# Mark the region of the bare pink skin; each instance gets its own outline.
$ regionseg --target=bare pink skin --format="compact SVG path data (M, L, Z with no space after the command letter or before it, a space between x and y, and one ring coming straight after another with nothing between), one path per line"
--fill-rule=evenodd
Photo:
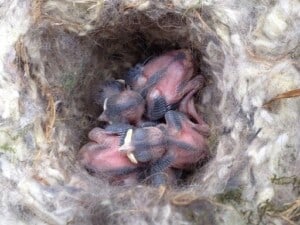
M145 65L142 72L142 76L139 77L134 87L134 88L142 93L146 97L147 115L149 119L155 120L163 117L163 112L167 111L171 106L180 102L188 94L190 99L204 84L204 78L199 75L193 78L194 68L192 55L189 50L177 50L168 52L161 56L157 57ZM184 111L200 122L201 119L197 115L194 105L187 99L185 105L189 107ZM157 77L152 85L146 82L151 78ZM164 101L165 103L161 105L162 109L157 105L158 101Z
M139 90L143 88L146 84L146 83L151 76L163 68L170 64L179 51L186 51L184 50L174 50L169 52L168 52L151 60L143 67L143 72L142 76L139 77L136 83L133 84L132 89L135 90Z
M118 147L114 146L108 147L104 145L93 142L90 142L88 143L82 147L79 154L81 158L80 160L83 165L95 170L95 171L100 172L112 171L116 169L121 169L125 167L130 167L134 168L136 166L130 162L126 156L122 154L118 151Z
M117 146L119 143L119 136L111 134L107 132L103 129L99 127L94 127L88 134L88 138L92 141L96 142L99 144L103 144L108 146L109 145Z
M134 171L136 169L136 165L131 162L130 161L127 156L123 154L118 150L120 141L120 137L119 136L107 133L106 131L100 128L94 128L88 135L91 141L86 144L80 149L79 154L79 159L81 164L87 168L92 170L99 174L108 176L111 182L123 182L128 179L135 180L136 178L133 173L126 173L122 170Z
M179 130L174 129L174 128L167 125L169 136L169 145L168 152L174 159L170 167L181 169L187 169L200 161L208 156L208 148L206 140L201 133L203 128L202 126L191 122L188 118L184 118L182 124L182 128ZM180 142L185 143L189 145L194 149L191 150L187 150L175 144L176 142Z
M138 178L137 180L138 174L137 172L133 172L127 175L117 176L111 177L110 182L111 185L124 186L130 186L137 185L138 183Z
M155 62L159 63L154 63L150 62L145 66L144 70L144 74L152 73L153 75L153 71L163 68L159 64L168 65L168 66L164 75L162 78L148 94L147 97L147 101L151 101L154 96L164 96L168 104L172 104L177 102L181 100L184 95L189 91L197 87L194 85L188 83L192 77L194 71L192 61L192 57L191 53L187 50L178 50L167 53L165 56L158 57ZM178 60L174 61L169 65L169 61L173 60L175 53L179 52L183 52L186 58L182 60Z
M179 111L186 114L189 117L197 122L197 129L204 135L209 137L210 131L208 124L205 123L202 117L197 111L195 105L193 95L199 90L195 89L189 93L184 97L180 103L179 107Z

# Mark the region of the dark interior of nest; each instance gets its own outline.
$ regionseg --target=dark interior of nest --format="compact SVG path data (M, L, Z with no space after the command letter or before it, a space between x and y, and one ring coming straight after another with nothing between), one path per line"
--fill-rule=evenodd
M45 31L44 41L54 46L55 40L61 39L68 42L68 38L73 41L78 45L66 49L64 54L72 59L72 55L74 51L82 51L82 54L90 55L89 60L83 61L80 70L80 75L70 81L63 77L55 78L53 83L63 81L67 86L69 82L71 88L63 89L62 105L57 111L66 112L62 114L57 113L57 117L67 117L71 119L65 120L65 126L74 131L70 142L77 150L88 141L87 135L90 130L95 127L104 127L103 123L97 120L102 111L101 107L95 103L95 92L104 81L115 79L122 79L125 73L132 67L137 64L171 50L182 49L190 49L193 55L195 68L194 74L202 74L203 70L205 71L210 70L206 66L202 59L202 49L206 46L202 43L193 40L192 33L181 16L168 15L168 20L162 17L161 21L152 21L148 19L143 19L142 22L137 23L125 21L113 26L102 28L101 27L84 36L80 37L64 30L54 31L52 27ZM190 171L183 174L179 184L185 184L195 171ZM59 57L54 60L49 60L48 64L55 63L61 64ZM45 53L49 59L56 57L55 51L51 56L49 52ZM195 102L199 102L199 96L201 99L201 90L195 97ZM51 74L53 70L49 65L49 71L45 73ZM205 162L202 162L196 169L201 167ZM50 29L52 34L47 31ZM61 65L63 71L64 65ZM77 140L76 144L73 140Z

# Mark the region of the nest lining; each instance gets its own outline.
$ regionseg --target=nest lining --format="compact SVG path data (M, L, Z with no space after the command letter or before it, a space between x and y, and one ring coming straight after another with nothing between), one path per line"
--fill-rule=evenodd
M16 158L25 160L26 173L30 175L17 185L23 199L21 206L15 209L22 220L29 223L35 215L48 224L64 224L70 221L75 224L124 223L132 223L142 219L145 223L184 221L206 221L206 224L219 224L223 220L241 224L242 219L233 208L221 204L244 202L243 210L249 210L249 219L253 220L251 213L257 204L275 196L269 178L274 171L284 175L285 162L280 161L283 169L278 170L275 162L281 154L282 148L286 150L286 159L293 165L294 161L290 158L290 152L296 153L297 142L289 141L290 147L285 146L289 137L295 135L294 120L298 118L296 113L285 114L284 108L288 107L292 112L296 112L297 106L289 102L279 105L274 112L268 112L261 109L262 102L280 93L297 87L299 81L295 77L297 71L291 66L288 58L281 61L282 57L290 54L289 49L293 49L293 41L287 48L280 43L279 59L263 45L266 43L263 34L256 35L264 42L253 42L254 51L250 55L241 38L248 34L234 24L239 14L231 4L219 5L216 9L205 7L190 8L176 1L169 4L158 2L154 5L146 1L112 1L108 2L94 1L75 1L71 5L70 1L34 1L34 17L36 21L16 45L17 55L17 62L26 75L20 84L20 109L26 113L14 137L18 137L25 132L24 141L17 149L32 149L31 153L18 151ZM86 134L93 127L98 125L96 119L100 112L98 106L92 102L93 91L103 80L121 77L132 65L153 55L175 48L191 48L196 60L197 71L206 77L208 85L200 94L199 109L212 128L213 134L210 140L212 155L217 154L206 167L196 171L186 184L173 190L164 191L142 186L134 187L130 189L110 186L104 181L90 176L77 164L76 155L81 145L86 142ZM270 125L272 119L279 124L289 124L290 133L286 134L284 130ZM240 20L245 29L252 24L263 25L251 19L246 21ZM213 198L216 193L224 193L216 198L219 203L201 198L205 195ZM224 17L216 15L227 7L233 10ZM288 68L288 72L284 79L276 73ZM293 176L293 171L297 171L297 166L293 166L288 174ZM268 158L269 149L275 150L272 157ZM266 13L260 8L256 11L259 15ZM23 177L22 172L16 171L16 177ZM296 195L292 193L288 201L293 201ZM255 202L245 203L255 195ZM248 8L244 7L243 13L249 13ZM270 163L262 164L267 157ZM274 44L281 39L277 35ZM273 26L276 32L281 32L278 28ZM265 164L271 169L266 171ZM182 209L188 205L188 211ZM215 214L210 213L215 208Z
M41 154L41 162L46 155L60 159L55 163L51 160L42 163L51 167L59 168L61 182L65 182L66 175L72 177L76 172L81 184L97 183L98 189L107 188L110 198L120 189L116 187L108 186L107 181L92 177L78 165L76 158L78 150L87 140L87 132L92 128L100 125L97 119L101 111L100 107L94 102L94 92L101 83L106 80L121 78L128 69L137 63L172 49L187 48L192 50L195 59L196 73L204 75L208 81L212 79L210 66L205 63L202 59L205 54L206 43L209 37L213 37L215 46L219 44L216 38L210 31L204 32L202 26L191 28L188 19L175 12L168 12L154 20L137 11L130 13L125 13L112 24L101 25L81 36L60 26L54 27L51 20L43 21L30 29L27 35L21 39L17 46L20 50L21 64L23 71L27 65L30 69L29 74L39 88L38 92L45 111L41 111L43 130L45 139L48 143ZM58 174L50 174L54 179L49 178L49 171L43 171L37 165L38 177L47 177L45 182L55 183ZM200 106L199 109L207 120L215 114ZM180 189L184 190L186 185L191 182L192 178L187 184L181 184ZM152 190L147 191L146 187L143 192L151 195ZM104 193L100 193L97 199L102 199ZM128 193L125 198L130 198L132 193ZM196 35L201 29L202 35ZM197 97L199 104L201 98ZM25 51L23 45L27 46ZM213 138L217 139L215 133ZM117 198L115 202L121 201Z

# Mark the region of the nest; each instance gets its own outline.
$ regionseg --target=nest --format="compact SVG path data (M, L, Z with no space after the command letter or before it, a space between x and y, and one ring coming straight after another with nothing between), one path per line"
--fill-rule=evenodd
M26 27L11 40L12 47L4 53L6 79L0 81L4 91L0 96L6 96L4 103L5 110L0 110L3 127L1 131L1 172L6 171L0 180L4 184L2 192L9 190L3 197L4 201L5 222L21 221L25 224L182 224L190 223L201 224L255 224L275 221L279 224L296 224L299 220L300 155L299 129L299 89L300 85L298 37L295 28L298 23L287 19L296 16L295 2L283 3L237 3L233 2L221 4L195 1L157 1L119 0L107 1L57 0L37 1L16 4L16 9L30 9L29 14L24 11L8 12L14 15L23 14L27 21L16 25ZM147 186L123 187L109 185L107 181L90 176L79 164L76 158L79 149L87 140L87 132L99 124L97 120L101 110L93 100L94 90L106 80L121 78L128 69L139 62L166 51L181 48L190 49L195 60L196 72L206 78L206 86L197 96L198 110L213 130L209 140L211 159L205 165L200 167L179 186L162 189Z

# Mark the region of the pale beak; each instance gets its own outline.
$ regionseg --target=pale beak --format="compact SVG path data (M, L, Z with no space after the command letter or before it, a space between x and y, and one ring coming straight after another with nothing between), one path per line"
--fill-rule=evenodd
M123 145L119 147L119 151L122 152L126 153L127 156L130 161L135 164L138 164L138 162L135 157L133 153L131 152L134 151L134 147L131 144L131 140L133 132L133 129L129 129L126 133L125 140L124 138L124 143Z
M138 162L133 154L134 153L127 153L127 156L130 161L135 164L138 164Z
M103 110L104 112L107 108L107 102L108 98L105 98L103 105Z
M123 79L117 79L117 81L123 84L125 84L125 80Z
M126 153L127 156L130 161L135 164L138 164L138 162L135 157L133 153L131 152L135 149L132 146L128 145L124 145L126 144L122 145L123 146L119 147L119 151L125 153Z
M135 149L131 146L129 145L125 145L125 144L119 147L119 149L120 152L128 153L133 151Z
M131 146L131 142L133 131L133 129L128 129L126 133L126 136L125 136L123 145L119 147L119 151L128 152L133 151L134 149L132 145Z

